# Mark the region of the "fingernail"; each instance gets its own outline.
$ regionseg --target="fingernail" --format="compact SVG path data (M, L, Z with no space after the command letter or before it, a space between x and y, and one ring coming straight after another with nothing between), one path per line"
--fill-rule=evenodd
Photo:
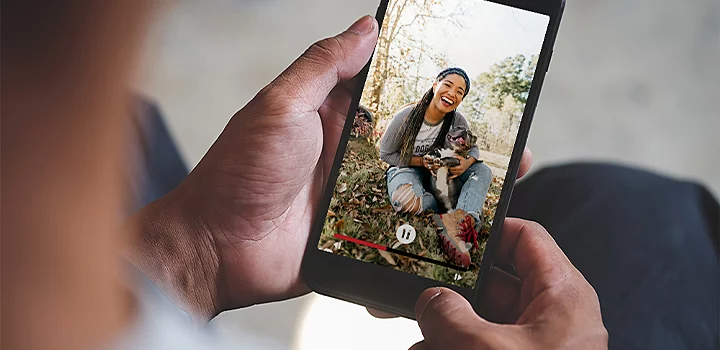
M419 315L418 316L417 322L420 322L426 309L430 302L431 302L436 298L442 293L441 289L436 287L436 291L427 301L423 307Z
M374 22L375 22L373 17L369 15L366 15L356 21L353 25L349 27L347 31L351 32L358 35L364 35L372 31L375 26Z

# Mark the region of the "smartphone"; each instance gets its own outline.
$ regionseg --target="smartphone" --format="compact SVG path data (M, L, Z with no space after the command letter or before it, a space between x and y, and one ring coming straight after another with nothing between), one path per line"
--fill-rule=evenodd
M413 319L414 304L422 290L436 286L451 288L467 298L476 308L484 287L483 278L491 268L541 87L549 66L565 0L469 0L447 1L409 0L382 0L376 16L380 26L379 39L371 60L359 75L357 94L353 99L330 177L321 202L321 210L314 223L303 260L302 275L309 287L318 293Z

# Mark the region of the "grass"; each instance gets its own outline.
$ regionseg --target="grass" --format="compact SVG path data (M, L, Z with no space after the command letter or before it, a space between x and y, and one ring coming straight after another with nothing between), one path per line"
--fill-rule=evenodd
M319 246L333 253L385 266L448 283L470 288L474 287L481 259L487 240L502 186L503 178L495 174L483 210L483 221L479 236L480 249L474 249L471 255L473 263L469 271L463 272L411 258L378 250L350 242L336 240L333 234L337 233L437 260L448 261L438 242L437 233L431 212L417 216L395 212L389 203L384 173L387 165L379 159L378 151L372 143L364 139L355 139L349 143L325 223ZM407 223L416 228L417 234L416 240L408 245L400 245L395 235L396 228Z

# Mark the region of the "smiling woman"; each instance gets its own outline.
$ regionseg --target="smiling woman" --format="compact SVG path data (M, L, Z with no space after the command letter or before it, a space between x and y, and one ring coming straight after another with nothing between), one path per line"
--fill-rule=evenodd
M409 165L419 166L423 165L420 157L431 148L443 147L445 136L454 122L457 114L456 110L470 89L470 80L465 71L459 68L449 68L439 73L431 89L427 91L418 103L413 104L408 114L403 112L408 108L401 109L394 117L390 128L386 131L385 135L391 134L400 145L383 142L386 147L381 147L381 158L385 154L384 161L391 165ZM400 130L393 130L392 124L400 119L405 126ZM384 137L383 141L389 141L388 137ZM399 157L387 157L390 155L398 155ZM465 119L461 115L459 119Z
M426 92L420 101L403 108L394 115L382 139L380 147L380 158L389 165L386 174L389 199L396 211L418 215L429 212L442 213L445 206L438 203L438 196L433 194L435 179L432 175L441 167L427 156L437 150L464 149L462 156L458 155L456 163L450 168L451 178L445 185L455 185L458 190L457 207L453 215L437 216L436 221L443 234L439 235L442 248L452 262L464 267L470 267L472 246L477 246L476 241L478 226L482 221L482 211L492 178L492 173L488 166L480 162L479 148L474 144L475 137L470 137L469 126L464 116L456 110L470 90L470 79L462 68L448 68L439 73L430 89ZM452 138L450 134L465 136ZM456 140L462 140L458 146Z

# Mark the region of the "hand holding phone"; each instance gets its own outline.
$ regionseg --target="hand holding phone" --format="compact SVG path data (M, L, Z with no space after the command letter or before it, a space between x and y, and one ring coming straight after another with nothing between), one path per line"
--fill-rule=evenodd
M608 334L603 324L597 295L591 286L570 262L544 228L536 223L518 219L506 219L496 261L515 266L518 278L494 267L487 277L487 298L480 308L488 319L478 316L466 299L449 289L433 288L422 293L415 307L415 314L424 337L423 341L413 346L412 350L489 348L494 349L566 348L577 349L608 349Z

